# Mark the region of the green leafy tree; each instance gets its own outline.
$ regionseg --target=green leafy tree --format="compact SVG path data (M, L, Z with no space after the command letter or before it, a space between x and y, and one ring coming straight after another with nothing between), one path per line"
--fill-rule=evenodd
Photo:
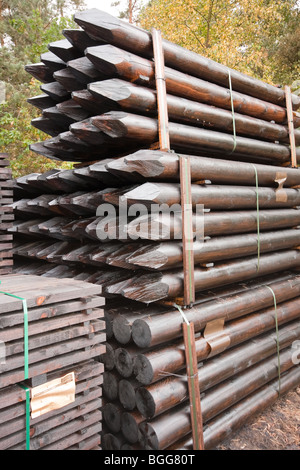
M124 19L128 19L129 23L134 24L138 23L139 19L139 15L141 11L143 5L143 1L141 0L126 0L126 2L125 9L120 11L119 14L119 18ZM121 5L121 1L116 1L111 4L111 5L116 7L120 7Z
M276 67L275 76L279 84L280 83L285 83L289 84L296 79L300 80L300 15L298 10L297 21L293 21L287 31L281 37L278 42L278 46L274 52L274 62Z
M8 153L10 157L11 165L15 177L32 172L42 172L50 168L57 167L57 163L36 154L29 150L30 143L45 140L48 136L34 128L30 123L33 118L40 116L40 112L26 102L28 98L40 94L40 82L34 79L25 71L24 66L30 63L36 63L40 61L40 54L47 51L49 43L63 38L62 33L63 28L76 27L71 18L72 9L84 7L83 0L32 0L28 3L24 0L0 0L0 78L5 87L5 101L0 104L0 151ZM65 166L70 167L70 164L61 164Z
M161 30L165 38L219 62L266 81L276 84L280 82L290 83L299 76L299 0L224 0L153 0L141 11L140 22L141 26L147 29L155 27Z

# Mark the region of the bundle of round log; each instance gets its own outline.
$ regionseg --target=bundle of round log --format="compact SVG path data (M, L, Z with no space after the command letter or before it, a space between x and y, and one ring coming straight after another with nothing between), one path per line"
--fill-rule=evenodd
M33 151L53 160L75 162L73 170L52 170L43 174L31 174L15 180L13 209L16 221L7 231L14 236L15 271L22 273L38 273L44 277L72 277L100 285L107 303L105 313L107 344L106 353L99 358L105 365L102 445L104 449L125 449L168 450L193 448L192 432L182 326L184 320L179 307L183 307L185 319L194 324L205 448L212 448L247 419L274 401L278 395L298 385L300 378L292 350L299 339L300 241L300 172L292 166L285 91L163 40L170 142L171 152L158 150L159 133L155 71L151 33L94 9L75 14L75 21L81 29L62 31L65 39L49 44L49 51L41 56L41 63L27 65L26 70L41 82L42 94L28 100L43 114L31 124L48 134L46 140L30 145ZM196 299L193 306L184 306L183 242L181 202L180 159L188 156L191 169L191 183L194 271ZM295 144L300 144L300 117L294 112ZM300 98L292 94L292 105L295 111L300 107Z
M74 161L96 161L109 157L116 157L134 150L146 148L158 141L157 98L151 34L119 20L95 9L75 14L74 19L82 29L63 31L65 39L48 44L49 51L41 55L41 62L27 65L26 70L42 83L41 88L43 94L28 100L42 111L42 116L31 121L33 125L53 138L32 145L30 149L51 159ZM170 139L172 149L178 152L190 152L196 155L223 157L249 161L285 164L291 160L285 91L225 67L167 41L163 40ZM292 105L295 110L300 106L300 98L292 94ZM300 127L300 117L294 114L294 128ZM294 129L296 144L300 142L300 131Z

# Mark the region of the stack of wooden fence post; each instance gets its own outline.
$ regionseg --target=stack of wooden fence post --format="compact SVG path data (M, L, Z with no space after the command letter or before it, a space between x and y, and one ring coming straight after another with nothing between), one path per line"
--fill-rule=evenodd
M31 123L51 137L30 147L33 151L55 160L78 162L74 169L27 175L15 181L15 200L13 205L16 221L9 233L14 232L15 271L19 273L37 272L42 276L72 277L101 285L108 304L106 315L107 352L103 357L105 368L103 389L106 400L103 412L106 430L102 437L104 449L193 449L182 331L183 316L195 325L199 384L201 393L205 449L213 448L254 414L262 410L284 393L300 384L300 372L294 360L294 347L300 335L300 278L299 274L300 174L291 159L290 138L300 143L299 97L292 95L294 133L289 134L286 92L163 40L171 153L158 150L159 130L151 34L95 9L77 13L74 18L81 29L63 31L66 39L49 45L49 51L41 56L41 63L28 65L27 71L43 82L41 95L28 100L43 113ZM196 239L194 245L196 302L191 308L183 309L182 229L180 203L179 158L188 154L191 164L193 220ZM300 160L300 151L296 148L295 157Z
M102 388L104 367L99 358L105 353L105 327L103 306L104 302L100 287L84 282L67 279L44 278L33 275L6 275L1 278L0 308L1 316L0 344L1 348L0 377L0 450L54 450L75 449L80 450L99 449L101 442L102 420Z

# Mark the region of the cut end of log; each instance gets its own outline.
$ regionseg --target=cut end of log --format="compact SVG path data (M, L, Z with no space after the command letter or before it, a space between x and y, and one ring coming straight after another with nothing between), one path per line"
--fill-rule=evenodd
M40 63L33 64L29 64L25 65L25 71L31 75L39 81L43 83L48 83L52 81L53 81L53 76L51 72L48 68L44 63L40 62Z
M132 338L134 342L138 347L143 348L149 348L151 345L151 340L152 336L151 333L149 326L147 322L143 321L143 319L138 319L133 322L133 323L131 331Z
M152 216L145 215L137 218L130 222L127 226L127 233L129 237L137 235L141 239L149 240L154 241L166 240L170 240L170 225L165 223L165 225L161 219L160 221L159 215ZM155 227L155 230L152 228Z
M131 255L126 258L126 261L131 264L151 269L158 269L163 268L168 261L168 257L164 251L164 247L160 244L159 246L146 246L141 248L136 251Z
M135 416L131 413L126 411L122 413L121 422L121 429L123 434L131 444L135 444L138 440L138 422L135 418Z
M156 434L155 430L151 424L152 423L144 422L139 425L139 441L143 448L149 450L158 450L159 448L159 441Z
M113 204L117 206L119 205L119 203L123 196L130 188L126 187L128 188L123 188L112 190L114 189L108 189L104 197L104 200L109 203Z
M118 314L115 319L114 317L113 326L113 332L115 337L118 342L119 343L124 345L129 343L131 339L131 332L132 326L130 322L128 320L126 315Z
M116 78L114 79L105 80L91 83L88 85L88 89L94 96L98 97L104 101L109 100L115 103L127 99L130 95L130 85L134 86L129 83Z
M119 20L113 16L107 13L96 8L92 8L84 11L76 12L73 17L75 22L85 30L88 30L88 34L92 39L99 40L103 40L107 41L112 40L113 37L108 27L104 27L106 22L112 29L114 25L118 26Z
M71 124L69 130L79 139L91 145L102 145L105 141L105 136L97 127L93 125L90 119L89 119Z
M132 375L133 369L133 361L131 355L127 350L126 348L119 348L115 350L115 367L122 377L129 377Z
M144 178L143 178L137 174L129 170L127 165L125 161L125 157L121 157L111 161L105 165L108 172L124 181L137 182L137 181L144 182Z
M64 35L67 40L83 53L87 47L90 47L98 45L101 43L105 44L105 41L102 41L99 39L96 41L89 37L86 32L82 29L76 29L66 29L62 30L63 37Z
M149 360L146 355L142 354L138 354L135 358L134 365L134 374L136 378L141 384L146 385L151 384L152 381L154 376L153 369L153 368L150 361Z
M116 433L120 432L121 428L121 413L117 405L113 403L108 403L104 404L106 405L102 408L103 418L104 422L106 423L108 427L112 432L112 433Z
M134 270L135 268L135 267L125 261L125 255L119 256L120 257L116 257L113 255L106 257L106 264L110 266L118 267L123 269Z
M147 304L158 301L167 297L169 289L167 285L161 282L162 275L159 273L154 273L152 274L146 274L132 279L128 286L124 287L121 292L123 296L129 299L139 301Z
M103 101L94 98L91 93L87 90L76 90L71 93L71 95L72 99L76 102L91 115L98 115L99 113L103 113L111 110L109 109L108 108L108 104L103 103Z
M70 99L71 95L70 94L60 83L56 82L51 82L40 86L40 89L45 93L51 97L54 101L59 102L66 101L64 100Z
M70 148L71 148L82 151L87 151L89 148L88 144L83 141L79 139L74 135L70 132L68 131L58 135L59 140L60 142L68 144Z
M99 116L93 117L91 120L92 124L111 138L115 138L126 137L127 133L127 127L123 124L122 119L126 114L122 112L114 112L114 114L106 113Z
M85 52L86 56L100 73L101 73L107 77L115 76L117 74L117 70L116 65L123 63L124 59L124 51L121 50L109 44L105 45L91 47L88 47Z
M52 160L61 161L61 159L56 156L55 153L48 149L44 146L43 142L37 142L39 143L31 144L29 145L29 149L33 152L46 157Z
M155 416L156 411L155 402L151 394L147 389L146 387L139 387L136 391L136 405L138 410L145 418L149 419Z
M124 167L124 171L131 172L135 172L146 178L153 178L158 177L164 172L165 166L160 161L161 157L165 160L167 157L171 161L178 161L178 157L173 155L168 155L164 152L157 151L153 150L141 150L131 155L126 156L125 159L126 167ZM178 171L179 173L179 166Z
M112 295L112 296L121 294L123 288L127 288L125 287L130 284L132 279L131 280L130 272L126 272L128 273L124 273L124 275L125 279L121 280L122 281L117 282L112 279L111 280L111 284L105 287L104 293L107 295Z
M138 186L127 192L122 196L122 200L127 200L127 202L135 204L136 202L143 201L144 204L147 205L155 203L156 198L160 195L161 191L159 186L154 183L148 183L148 182Z
M119 398L121 403L126 410L134 410L136 407L136 391L134 386L131 382L131 381L125 379L121 379L119 383Z

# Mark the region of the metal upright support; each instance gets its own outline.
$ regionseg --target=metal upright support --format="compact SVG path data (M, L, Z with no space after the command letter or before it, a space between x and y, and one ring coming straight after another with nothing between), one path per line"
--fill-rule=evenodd
M197 359L195 345L195 340L194 323L183 323L183 331L184 339L187 370L188 385L190 401L191 418L193 442L193 450L204 450L203 423L202 417L201 402L198 374Z
M192 208L191 185L191 178L190 161L188 157L181 156L179 161L180 169L181 206L182 214L182 241L183 257L184 279L184 306L191 306L195 301L194 269L194 256L193 237Z
M179 162L181 196L182 218L183 265L184 271L184 297L183 302L186 307L192 306L195 301L194 268L193 233L192 216L191 181L190 160L185 157L180 157ZM197 362L194 327L193 323L183 322L183 333L185 348L187 375L189 392L193 438L193 446L195 450L203 450L204 446L200 391L199 387ZM162 39L160 31L153 28L152 31L157 97L159 138L159 147L161 151L170 152L170 142L168 120L168 112L165 73L164 57L162 45Z
M159 138L160 150L165 151L170 151L170 143L168 121L168 113L166 92L165 68L161 32L153 27L152 32L153 46L155 69L156 86L157 94L158 116L159 134Z
M285 86L286 102L287 116L288 120L289 136L290 140L291 158L291 166L297 168L297 163L296 148L294 130L293 110L292 105L292 101L291 90L289 86Z

